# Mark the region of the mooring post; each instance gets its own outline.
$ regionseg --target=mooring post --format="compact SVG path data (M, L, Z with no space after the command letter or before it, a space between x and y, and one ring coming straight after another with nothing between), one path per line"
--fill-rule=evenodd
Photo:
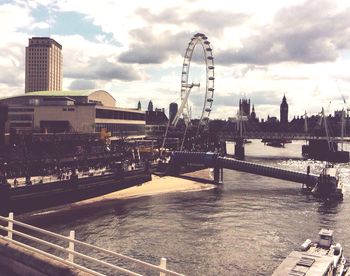
M160 267L164 269L166 269L166 267L167 259L165 258L161 258L160 263ZM161 273L158 275L162 276L166 276L167 275L163 272L159 272Z

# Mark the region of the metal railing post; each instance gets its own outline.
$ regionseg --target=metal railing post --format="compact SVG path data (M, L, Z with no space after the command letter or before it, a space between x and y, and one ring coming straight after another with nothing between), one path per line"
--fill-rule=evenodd
M8 216L8 225L7 229L8 229L7 237L11 240L13 239L13 232L12 234L13 226L13 222L9 220L13 220L14 216L13 212L10 212Z
M166 258L164 258L162 257L160 261L160 267L166 269L166 262L167 262ZM162 272L161 271L159 275L162 276L166 276L166 273Z
M73 264L74 262L74 254L70 253L68 253L68 261L72 262ZM72 251L74 251L74 241L69 241L69 244L68 249ZM74 240L75 238L75 232L73 229L71 232L70 230L69 238Z
M9 213L8 217L0 216L0 221L4 221L5 225L0 225L0 231L7 232L7 236L0 235L0 239L22 247L26 249L43 255L51 259L56 260L65 264L68 264L76 268L89 273L92 275L103 276L100 272L92 270L74 262L75 256L112 269L117 272L121 272L126 275L142 276L139 273L117 266L113 264L82 253L75 249L75 244L99 251L99 252L130 261L137 265L151 269L158 272L160 276L172 275L183 276L182 274L166 269L166 258L160 258L160 265L157 265L149 263L102 248L80 241L75 239L75 231L70 231L69 236L65 236L58 234L14 220L14 213ZM67 247L59 245L17 230L13 229L15 225L21 228L29 229L48 236L54 237L62 241L68 242ZM53 254L31 246L22 242L13 239L13 235L30 240L65 253L65 257ZM8 225L5 227L7 221Z

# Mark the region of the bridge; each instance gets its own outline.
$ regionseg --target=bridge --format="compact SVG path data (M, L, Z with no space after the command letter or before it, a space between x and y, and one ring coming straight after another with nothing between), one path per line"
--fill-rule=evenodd
M201 166L210 168L214 168L214 181L219 183L223 181L223 168L240 171L279 179L294 182L305 184L307 188L311 190L317 183L319 179L318 175L299 172L253 163L226 157L221 157L218 153L202 152L181 152L177 151L172 153L172 157L170 163L170 171L174 174L178 173L181 166Z
M325 140L330 139L325 136L317 136L313 134L309 133L289 132L270 132L246 131L241 134L234 132L222 132L220 136L223 139L227 140L248 139L260 139L281 140ZM332 137L332 141L337 142L350 142L350 137Z

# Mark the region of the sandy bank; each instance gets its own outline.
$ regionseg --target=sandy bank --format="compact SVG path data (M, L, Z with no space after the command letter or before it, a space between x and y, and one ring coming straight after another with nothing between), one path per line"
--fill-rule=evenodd
M168 176L161 177L153 175L151 181L146 182L141 185L129 188L104 195L69 204L54 207L41 212L39 211L29 214L22 215L23 220L31 220L42 219L52 217L59 215L73 215L93 209L98 209L114 203L119 200L148 196L158 195L167 193L188 192L201 191L215 188L208 176L210 172L207 169L185 174L183 178Z

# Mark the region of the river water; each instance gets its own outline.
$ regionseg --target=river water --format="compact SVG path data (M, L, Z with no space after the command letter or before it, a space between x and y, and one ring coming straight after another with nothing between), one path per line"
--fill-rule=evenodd
M168 259L168 268L189 275L270 275L283 259L294 249L299 247L306 238L316 239L321 227L335 229L335 240L343 245L345 254L350 257L350 241L349 237L350 219L350 164L335 165L341 169L341 175L348 188L343 201L337 204L324 203L300 192L300 184L240 172L224 170L224 184L213 190L143 197L118 202L113 207L83 214L73 219L63 218L44 226L45 228L66 235L73 228L76 232L76 238L105 248L157 264L162 256ZM306 167L310 165L312 173L319 173L323 163L301 159L301 142L294 142L283 148L274 148L265 146L256 139L250 144L246 144L247 160L279 167L306 172ZM141 269L139 272L148 275L155 275ZM111 262L112 257L102 257ZM110 274L109 270L101 270L105 273Z

